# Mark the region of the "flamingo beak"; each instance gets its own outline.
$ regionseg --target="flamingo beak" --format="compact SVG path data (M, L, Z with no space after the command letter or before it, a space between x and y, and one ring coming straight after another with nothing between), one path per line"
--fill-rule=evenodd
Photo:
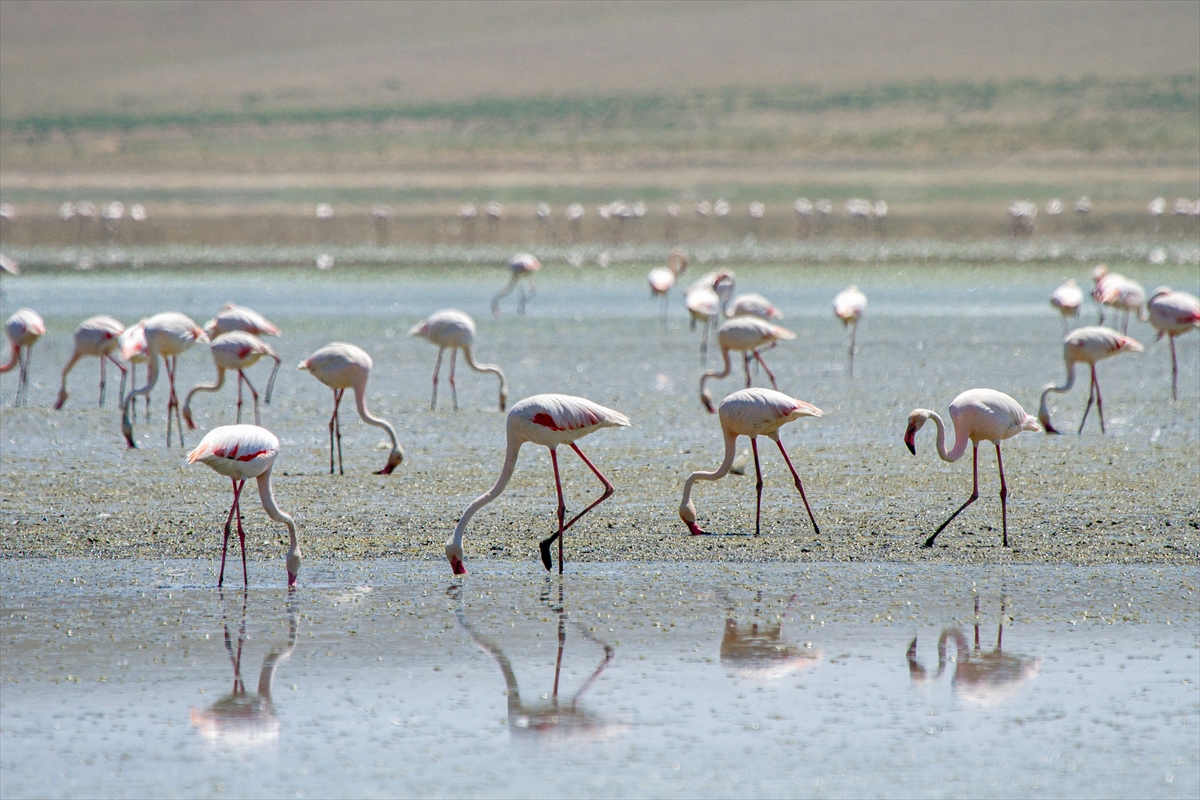
M915 442L915 432L911 429L909 429L904 436L904 442L907 448L912 455L916 455Z
M453 574L458 575L465 575L469 573L462 560L452 556L449 559Z
M696 536L703 535L707 535L706 532L701 529L696 522L688 521L684 520L685 524L688 528L691 535Z
M195 424L193 420L190 408L184 408L182 415L187 425L189 430L195 430L197 426Z
M288 574L288 587L290 588L295 586L297 581L297 575L289 571Z
M121 429L129 449L135 449L136 447L133 436L133 427L128 414L123 415Z
M701 398L703 404L709 414L716 413L713 405L711 397L707 395L702 395Z

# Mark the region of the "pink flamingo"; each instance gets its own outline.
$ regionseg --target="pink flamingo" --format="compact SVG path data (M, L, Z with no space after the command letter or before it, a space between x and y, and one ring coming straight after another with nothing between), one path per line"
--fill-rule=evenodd
M125 329L122 323L111 317L104 315L97 315L84 320L74 331L74 352L63 369L60 390L54 406L56 410L61 409L68 398L67 383L68 375L78 361L85 357L97 357L100 361L100 390L99 405L103 408L106 391L106 361L111 360L121 372L121 384L119 394L124 395L127 370L114 355L119 345L119 338Z
M705 386L710 378L724 379L731 373L730 349L743 353L747 388L751 387L750 362L752 358L757 360L767 374L774 389L778 388L773 374L761 356L760 350L773 348L779 340L790 340L796 338L794 333L780 326L771 324L755 317L737 317L724 323L718 331L718 343L722 352L723 370L719 372L712 370L705 371L700 382L701 401L710 413L715 413L712 396Z
M675 286L678 276L685 272L689 264L687 256L681 250L675 249L669 255L667 267L656 267L649 272L648 279L652 298L657 297L662 298L661 323L666 326L670 290Z
M856 351L856 337L857 325L865 310L867 303L866 297L854 284L836 295L833 304L834 314L842 321L844 327L850 326L851 330L849 349L849 375L853 378L853 362Z
M685 304L690 316L690 326L693 331L697 322L702 322L704 326L701 343L702 365L706 365L709 332L714 322L719 321L721 310L721 299L711 285L705 285L703 280L692 285L685 293Z
M1050 392L1065 394L1073 387L1075 380L1075 365L1081 362L1089 365L1091 372L1088 403L1077 434L1081 434L1094 399L1097 406L1102 433L1105 433L1102 402L1096 371L1096 363L1123 351L1142 352L1144 347L1135 340L1108 328L1100 327L1084 327L1071 332L1063 341L1064 358L1067 369L1067 382L1061 386L1056 386L1052 383L1045 386L1040 401L1038 419L1048 435L1062 433L1053 427L1050 420L1047 397Z
M1175 343L1175 337L1187 333L1200 327L1200 298L1185 292L1172 290L1164 286L1154 290L1147 304L1148 316L1151 325L1158 331L1156 339L1160 340L1165 334L1169 337L1172 362L1172 382L1173 400L1177 400L1177 378L1178 370Z
M129 379L132 385L136 385L136 369L138 364L148 363L147 346L144 328L145 318L136 324L125 329L118 338L118 355L121 360L129 364ZM148 391L144 397L146 416L146 422L150 421L150 395ZM124 392L122 387L122 397Z
M366 352L354 345L343 343L331 343L317 351L298 365L299 369L308 371L318 380L334 391L334 409L329 422L330 440L330 474L333 474L335 436L337 448L339 474L345 475L342 463L340 423L338 415L339 405L346 388L353 388L358 415L367 424L384 429L391 441L392 447L386 465L374 474L388 475L403 461L404 453L398 441L394 427L387 420L371 415L366 406L365 390L370 371L373 367L373 361Z
M765 435L776 443L787 464L812 523L815 534L819 536L820 532L806 497L801 481L778 434L779 428L790 421L804 417L821 417L825 414L814 406L774 390L748 388L731 394L720 402L719 417L725 444L725 454L721 465L713 472L698 471L691 474L685 482L679 513L680 517L693 536L706 534L696 523L696 510L690 496L696 480L716 481L728 474L733 463L737 436L742 435L750 437L756 471L756 536L760 534L762 489L763 484L757 447L757 435Z
M158 381L158 356L162 357L168 376L169 387L167 441L169 448L174 413L178 419L178 432L180 447L184 446L183 425L175 384L178 355L188 350L197 342L205 343L209 341L204 331L185 315L174 312L159 313L141 323L147 346L148 369L146 386L135 388L123 399L122 430L129 448L135 448L133 421L130 414L131 405L139 395L147 395Z
M187 457L189 465L198 461L205 464L221 475L230 478L233 484L233 500L225 525L218 587L222 586L227 549L232 523L236 517L242 557L244 584L248 586L245 541L240 509L240 494L247 479L256 477L261 504L271 519L285 524L289 532L290 542L286 557L286 565L289 587L294 586L301 566L301 555L296 526L292 517L279 509L273 496L271 481L271 470L280 450L279 440L272 432L258 426L240 424L218 427L209 432Z
M1099 324L1103 324L1104 318L1103 306L1108 305L1119 311L1125 311L1124 327L1122 333L1127 333L1129 318L1131 312L1140 314L1141 306L1145 301L1145 292L1141 285L1119 274L1110 272L1106 265L1099 265L1092 270L1091 275L1095 283L1092 296L1099 309Z
M498 497L504 490L512 476L520 447L527 442L544 446L550 450L558 501L558 530L540 543L541 560L548 571L552 566L550 545L558 539L559 574L563 572L563 534L578 520L614 493L613 485L582 452L574 442L601 428L630 426L630 420L625 415L581 397L558 394L543 394L527 398L514 405L507 418L507 449L499 478L489 491L475 499L464 511L453 533L446 543L445 552L454 574L466 574L462 544L463 535L470 520L478 510ZM565 508L558 468L557 447L564 444L569 445L603 484L604 490L601 496L564 524Z
M524 314L526 302L536 296L536 286L533 281L533 276L541 267L540 260L528 253L521 253L511 259L508 266L512 274L510 281L492 298L491 309L494 316L500 316L500 308L499 301L519 287L517 314ZM529 291L520 286L522 279L529 284Z
M968 441L972 444L973 464L973 490L967 501L949 516L924 543L922 547L931 548L937 537L957 515L978 499L978 445L981 440L991 441L995 445L1000 479L1000 495L1002 508L1003 546L1008 548L1007 533L1007 491L1000 448L1001 441L1012 437L1023 431L1041 431L1042 427L1035 418L1025 412L1018 402L1006 394L990 389L976 388L961 393L950 404L950 414L955 430L955 444L948 453L945 448L945 428L942 418L934 411L918 408L910 413L904 441L910 452L915 456L915 435L932 417L937 429L936 451L942 460L953 463L965 453Z
M14 407L27 404L29 363L31 359L31 351L34 344L46 331L45 323L37 312L27 308L21 308L9 317L5 324L5 330L11 345L11 355L9 361L0 367L0 374L19 366L18 388L14 400Z
M204 326L205 333L213 339L223 334L235 331L239 331L251 334L257 337L269 335L277 337L280 333L280 329L255 310L230 302L225 304L217 315Z
M736 285L736 277L731 270L721 270L711 274L713 289L721 299L721 312L728 318L750 316L765 320L777 320L785 318L783 313L762 295L752 293L733 295Z
M1073 278L1069 279L1053 291L1049 303L1060 312L1063 328L1063 335L1066 336L1069 330L1067 321L1068 317L1078 317L1083 299L1082 292Z
M455 364L457 352L461 349L468 366L475 372L495 374L499 379L499 411L505 411L507 396L506 377L501 369L495 365L477 363L473 358L472 349L476 334L475 323L470 316L458 310L449 309L435 313L410 329L409 336L423 338L439 347L439 351L432 380L433 388L431 411L436 409L438 378L444 350L450 347L451 353L449 383L451 388L454 410L458 410L455 379Z
M226 370L236 370L238 377L237 422L240 423L243 401L242 384L249 388L253 401L255 425L261 425L257 391L245 375L244 370L252 366L265 356L275 361L265 392L265 403L270 404L274 384L281 360L274 350L252 334L241 331L233 331L219 335L211 342L210 351L217 370L216 383L196 385L188 394L183 405L182 413L189 429L196 429L189 406L196 392L215 392L223 388Z

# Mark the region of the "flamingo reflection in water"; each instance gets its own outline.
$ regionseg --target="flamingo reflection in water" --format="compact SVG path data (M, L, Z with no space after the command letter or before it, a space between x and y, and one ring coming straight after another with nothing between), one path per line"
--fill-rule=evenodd
M278 739L280 727L272 696L272 684L279 664L292 655L298 639L298 621L293 599L290 595L287 609L289 628L287 644L273 646L265 658L260 671L256 694L248 694L241 673L241 661L246 638L247 593L243 592L240 618L237 629L236 646L230 631L230 622L223 609L224 633L224 646L229 656L233 672L233 684L231 692L205 709L190 709L190 720L204 738L215 743L241 746L262 744Z
M557 649L553 686L550 693L541 695L541 702L528 703L522 700L516 674L510 659L497 644L477 631L466 614L460 586L452 586L447 593L459 601L456 618L475 644L496 662L504 676L509 730L516 734L552 737L558 739L576 738L597 739L612 736L624 730L624 725L607 722L593 712L579 706L580 699L595 683L615 657L615 649L595 636L582 625L572 620L573 625L583 637L604 650L603 659L581 686L566 701L560 700L559 691L567 634L568 613L565 608L564 589L560 582L558 589L557 605L551 601L551 590L548 585L541 598L557 616Z
M1002 635L1007 612L1006 597L1003 593L995 647L990 653L981 652L979 617L979 596L975 597L974 647L972 651L963 632L957 628L948 628L942 631L938 641L938 669L931 678L917 659L917 637L913 638L906 653L911 679L914 684L930 683L939 679L945 671L947 660L947 644L952 640L956 647L955 673L951 683L955 693L960 699L980 705L989 705L1006 699L1016 694L1026 681L1036 676L1040 669L1041 659L1007 654L1002 651Z
M761 623L762 595L760 590L756 597L753 621L742 625L736 620L733 603L727 600L728 611L720 648L720 661L732 675L757 681L769 681L782 678L796 671L813 667L822 660L822 651L806 642L803 646L786 641L783 634L784 622L797 597L794 593L787 602L784 612L777 617L773 623Z

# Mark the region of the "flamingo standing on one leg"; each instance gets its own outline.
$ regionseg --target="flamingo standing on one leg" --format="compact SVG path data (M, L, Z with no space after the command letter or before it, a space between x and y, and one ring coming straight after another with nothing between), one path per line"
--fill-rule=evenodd
M338 411L342 395L347 388L353 388L358 415L366 423L385 430L391 441L392 447L386 465L374 474L388 475L402 462L404 455L393 426L386 420L372 415L366 406L365 390L370 371L373 367L373 361L366 352L354 345L343 343L331 343L317 351L298 365L299 369L308 371L318 380L334 391L334 409L329 422L330 440L330 475L334 472L334 445L336 440L339 474L345 475L342 463L340 426Z
M857 325L865 310L867 303L866 297L854 284L836 295L833 304L834 314L842 321L844 327L849 326L851 330L849 349L849 375L853 378L853 363L856 350L856 337Z
M184 446L183 425L175 384L178 355L188 350L197 342L208 343L208 338L204 331L185 315L174 312L164 312L149 318L142 323L147 347L148 369L146 386L135 388L123 399L122 431L130 448L135 448L133 425L130 408L138 395L147 395L158 380L158 357L161 356L167 372L169 385L167 446L170 447L170 437L173 420L177 418L180 447Z
M521 253L511 259L508 266L512 274L510 281L492 298L491 309L494 316L500 316L500 308L499 301L519 287L517 314L524 314L526 302L536 296L536 286L533 281L533 276L541 267L540 260L528 253ZM523 280L529 284L528 292L520 285Z
M235 331L240 331L259 337L267 335L278 336L280 329L258 312L252 309L228 301L214 318L204 325L204 330L212 340L223 334Z
M577 521L611 495L614 490L608 479L592 464L575 443L579 439L601 428L630 426L630 420L625 415L581 397L558 394L544 394L527 398L515 404L507 418L507 449L499 478L490 490L473 501L463 513L453 533L446 543L445 551L454 574L467 574L463 559L462 538L469 521L478 510L498 497L504 490L511 478L520 448L526 442L546 446L550 451L556 485L558 530L540 543L542 561L548 571L553 566L549 547L557 538L560 575L563 570L563 534ZM557 447L564 444L569 445L604 485L602 495L564 524L565 508L558 468Z
M910 413L904 441L910 452L915 455L915 435L932 417L937 429L937 453L944 461L955 462L964 454L969 440L972 446L973 464L973 490L967 501L949 516L924 543L922 547L931 548L936 538L958 514L978 499L978 445L981 440L991 441L996 449L1002 509L1003 546L1008 548L1007 531L1007 490L999 442L1023 431L1041 431L1042 427L1035 418L1025 412L1018 402L1008 395L994 390L978 388L962 392L950 403L950 414L955 430L955 444L948 453L945 448L945 426L940 416L932 410L917 408Z
M144 328L145 318L136 324L125 329L118 338L118 355L121 360L129 364L129 379L131 385L136 385L136 369L138 364L145 364L149 361ZM144 397L146 422L150 422L150 394L148 390ZM122 387L122 398L125 391Z
M776 443L788 466L816 533L819 537L820 532L806 497L801 481L778 434L779 428L790 421L804 417L821 417L825 414L814 406L777 391L747 388L733 393L720 402L719 416L725 443L725 457L715 472L694 472L686 479L679 511L680 517L694 536L706 533L696 524L696 510L690 496L696 480L715 481L721 479L729 472L734 460L737 436L744 435L750 438L756 471L756 519L755 536L759 535L761 526L761 504L763 484L757 447L757 436L765 435Z
M18 388L14 400L14 407L24 405L27 401L29 364L33 345L46 331L45 323L37 312L27 308L22 308L9 317L5 324L5 330L11 344L11 355L9 361L0 367L0 374L19 366Z
M457 352L461 349L468 365L473 371L494 374L499 378L499 411L505 411L507 396L507 382L503 371L495 365L477 363L473 358L472 349L476 334L475 323L469 315L454 309L436 312L410 329L409 336L423 338L439 347L439 351L432 380L433 388L431 411L436 409L438 378L444 350L451 348L450 374L449 378L454 410L458 410L455 379L455 364Z
M1083 297L1082 292L1073 278L1069 279L1053 291L1049 303L1060 312L1063 328L1063 335L1066 336L1069 331L1067 319L1071 317L1079 318Z
M236 519L243 564L244 584L248 585L244 531L242 525L240 506L240 495L246 479L256 478L262 506L270 518L287 526L290 539L286 560L289 586L294 586L301 566L301 555L296 526L292 517L279 509L273 496L271 481L271 470L280 450L279 440L272 432L258 426L240 425L215 427L186 458L189 464L199 461L207 465L220 474L231 479L233 484L233 500L225 525L218 588L222 585L228 543L232 522Z
M99 405L103 408L106 391L106 361L111 361L121 371L121 382L119 395L124 395L127 372L126 367L113 355L119 345L119 338L126 328L117 320L107 315L97 315L84 320L74 331L74 352L63 369L60 390L54 406L56 410L61 409L68 398L67 383L68 375L78 361L85 357L97 357L100 361L100 384Z
M220 390L224 383L226 370L236 370L238 377L237 420L240 424L243 401L242 384L249 388L253 401L255 425L261 425L257 391L243 372L258 362L264 355L275 361L265 392L265 403L270 404L275 379L281 360L272 348L252 334L240 331L233 331L219 335L211 341L210 349L217 371L216 383L196 385L188 394L183 405L182 414L189 429L196 429L189 406L196 392L215 392Z
M1051 425L1047 399L1050 392L1065 394L1073 387L1075 380L1075 365L1081 362L1089 365L1091 372L1088 403L1077 433L1081 434L1094 399L1097 406L1102 433L1105 433L1101 393L1096 374L1096 363L1123 351L1142 352L1144 347L1135 340L1108 328L1100 327L1084 327L1071 332L1063 341L1064 358L1067 369L1067 382L1061 386L1056 386L1052 383L1045 386L1040 401L1038 419L1048 435L1061 433Z
M667 319L670 290L675 286L678 277L686 271L689 262L685 252L675 248L669 255L667 267L656 267L649 272L648 279L652 298L657 297L662 299L661 312L661 321L664 327L667 323Z
M1169 336L1172 361L1172 386L1173 400L1177 400L1177 379L1178 369L1175 342L1175 337L1187 333L1200 327L1200 298L1185 292L1172 290L1166 286L1155 289L1147 304L1148 317L1151 324L1158 332L1156 338L1160 340L1165 335Z
M710 413L715 413L712 396L705 386L710 378L726 378L731 372L730 350L737 350L743 354L748 389L751 385L750 366L751 359L757 360L767 374L774 389L778 388L773 374L762 358L760 350L773 348L778 341L795 339L794 333L780 326L771 324L755 317L737 317L724 323L718 331L718 342L723 356L723 370L719 372L712 370L705 371L700 382L701 401Z

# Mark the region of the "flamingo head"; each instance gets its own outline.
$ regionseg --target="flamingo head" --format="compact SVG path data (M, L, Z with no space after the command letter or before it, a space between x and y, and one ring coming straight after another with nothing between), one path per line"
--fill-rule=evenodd
M709 413L716 413L716 410L713 404L713 399L710 391L706 387L701 390L701 396L700 398L702 403Z
M403 449L398 446L393 449L389 455L387 463L383 468L374 474L390 475L396 467L402 463L404 456Z
M452 569L453 574L458 575L464 575L468 573L463 560L463 551L460 544L455 544L453 541L446 544L445 549L446 555Z
M904 438L904 442L911 454L916 455L915 440L916 433L925 425L929 417L929 412L923 409L916 409L910 415Z
M687 527L691 535L704 535L705 533L698 525L696 521L696 514L694 504L689 498L687 502L679 508L679 514L681 519Z
M286 565L288 576L288 586L292 587L296 585L297 579L301 566L301 555L298 547L289 551L286 561Z
M190 408L191 407L185 406L182 410L182 415L184 420L187 425L189 430L195 430L197 426L194 423Z
M64 385L60 390L54 406L54 410L60 410L65 403L68 397L68 393Z
M121 430L129 448L132 449L136 447L134 439L133 425L127 407L122 417Z

